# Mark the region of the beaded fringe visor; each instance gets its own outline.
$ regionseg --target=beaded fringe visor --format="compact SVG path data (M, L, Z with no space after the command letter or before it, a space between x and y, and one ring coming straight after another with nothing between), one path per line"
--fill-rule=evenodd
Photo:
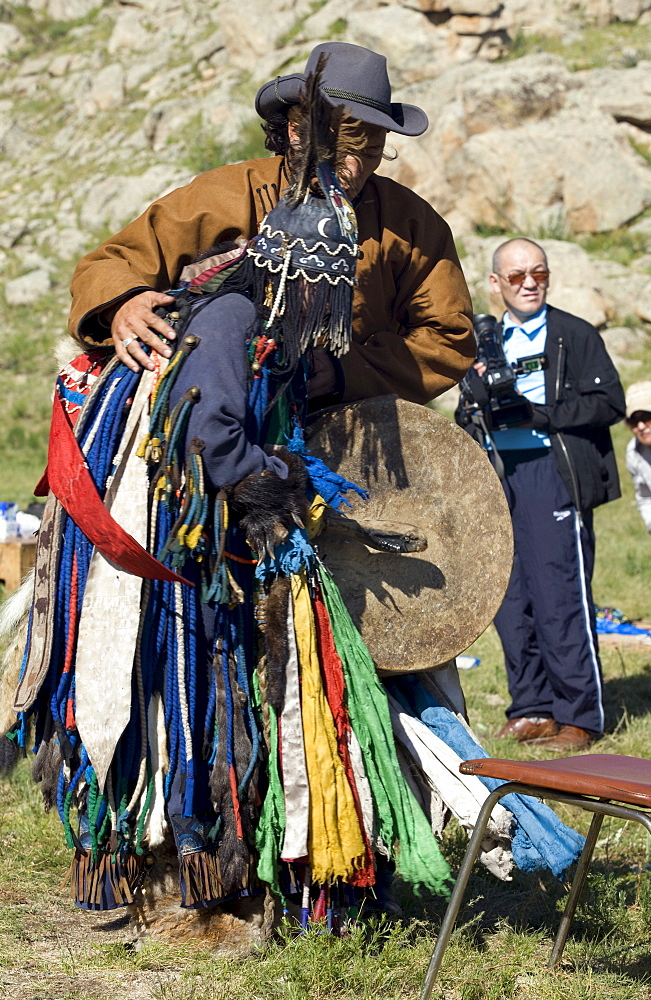
M352 333L352 301L358 252L356 219L354 209L329 166L323 162L317 169L317 177L323 197L308 193L303 201L293 205L285 198L264 218L260 232L246 252L257 267L267 270L272 280L273 298L267 326L286 313L293 318L300 316L301 337L299 349L302 353L310 346L325 346L338 357L348 350ZM292 285L300 278L304 280L298 285Z

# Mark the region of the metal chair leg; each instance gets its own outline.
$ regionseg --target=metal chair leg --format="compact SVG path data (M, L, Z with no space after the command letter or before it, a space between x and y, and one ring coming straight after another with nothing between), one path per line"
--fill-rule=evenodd
M587 874L604 817L603 814L594 813L583 850L578 861L576 871L570 889L566 904L548 964L549 968L553 968L561 959L569 931Z
M490 816L497 801L511 789L505 785L497 788L486 799L480 811L450 898L422 988L421 1000L429 1000L442 960L454 927L473 865L480 851Z

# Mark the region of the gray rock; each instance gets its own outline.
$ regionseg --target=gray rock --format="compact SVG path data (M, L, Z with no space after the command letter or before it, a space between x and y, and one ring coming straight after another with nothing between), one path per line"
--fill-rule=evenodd
M651 323L651 277L639 289L634 302L634 314L646 323Z
M597 69L583 75L584 87L581 92L592 104L596 105L619 121L623 120L647 128L651 125L651 62L643 61L628 69Z
M223 32L218 30L205 39L194 44L190 50L192 58L194 62L199 62L203 60L208 60L219 51L223 50L226 46L226 40Z
M51 60L50 55L40 55L22 60L18 69L18 75L21 77L35 76L45 72Z
M50 240L50 245L53 252L62 260L68 260L79 257L84 251L90 242L88 236L75 227L67 227L57 230Z
M617 360L639 353L644 347L648 341L648 336L642 328L624 327L608 327L601 332L605 345L610 355L617 365Z
M351 6L348 0L329 0L309 17L306 20L300 37L311 38L325 38L329 37L333 25L338 21L347 22ZM337 37L342 41L348 41L347 32Z
M103 111L119 107L124 101L124 70L121 64L113 63L106 66L95 75L91 88L91 99L98 111Z
M566 115L557 115L551 120L507 130L497 130L473 136L459 149L453 152L446 164L447 179L455 202L477 224L497 224L516 231L535 232L549 223L549 212L565 221L569 232L584 233L606 232L626 224L651 205L651 171L619 136L605 118L595 114L591 118L575 119Z
M154 35L148 30L143 21L143 12L137 9L129 8L119 13L115 21L113 31L107 45L107 49L110 55L115 55L123 51L139 52L154 47Z
M32 271L6 283L5 288L5 297L8 305L13 306L33 304L40 298L49 292L51 285L49 271L43 267Z
M25 39L21 32L13 24L7 23L0 23L0 57L3 57L16 50L25 44Z
M85 16L103 5L103 0L47 0L46 11L52 19L60 21L67 21L76 19Z
M10 249L18 244L22 238L29 233L29 228L24 219L11 219L4 222L0 223L0 248L5 249Z
M98 229L107 224L112 230L117 230L124 224L137 216L156 198L189 180L187 174L170 165L159 164L150 168L139 176L111 176L94 184L81 202L80 219L82 226L89 229Z

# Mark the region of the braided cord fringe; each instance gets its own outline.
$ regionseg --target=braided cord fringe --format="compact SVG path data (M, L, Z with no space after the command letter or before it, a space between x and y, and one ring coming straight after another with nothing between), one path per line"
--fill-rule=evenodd
M398 841L398 850L394 849L398 871L407 880L445 896L449 895L450 872L427 820L406 783L397 759L386 694L378 678L373 661L343 602L338 587L325 567L319 566L319 574L337 651L343 664L348 696L348 707L352 728L360 743L376 810L379 834L388 846Z

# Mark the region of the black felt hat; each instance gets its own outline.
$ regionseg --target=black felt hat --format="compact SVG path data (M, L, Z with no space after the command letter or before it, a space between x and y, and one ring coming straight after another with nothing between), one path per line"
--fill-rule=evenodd
M297 103L308 75L316 69L319 57L322 53L328 57L322 76L321 92L333 106L344 105L351 118L401 134L414 136L422 134L428 128L428 118L423 110L413 105L391 102L391 87L388 76L385 57L364 47L342 42L326 42L316 46L310 54L304 72L280 76L262 86L258 92L255 103L256 110L263 119L268 120L278 115L286 114L288 107Z

